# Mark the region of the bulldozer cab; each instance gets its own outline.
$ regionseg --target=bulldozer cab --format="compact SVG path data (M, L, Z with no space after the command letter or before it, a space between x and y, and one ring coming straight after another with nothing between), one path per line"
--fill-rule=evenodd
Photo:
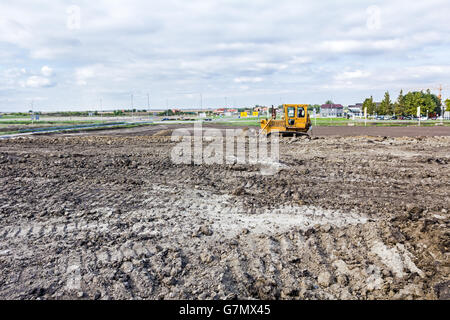
M284 104L283 107L284 114L281 120L277 120L273 117L270 119L265 119L261 121L261 132L264 132L266 134L270 134L276 131L283 134L292 133L307 133L311 126L311 122L308 113L308 105L304 104Z
M302 126L300 125L306 122L305 116L307 115L307 105L284 105L284 110L286 125L286 127L291 127Z

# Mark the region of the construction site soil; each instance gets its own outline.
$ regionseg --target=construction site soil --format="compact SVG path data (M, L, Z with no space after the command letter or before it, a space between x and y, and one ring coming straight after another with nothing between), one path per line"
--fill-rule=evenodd
M400 128L382 128L384 135L379 137L356 136L340 137L288 137L280 139L280 159L275 173L266 175L261 164L175 164L171 159L171 151L178 142L170 140L171 128L154 126L150 135L147 128L84 134L22 137L0 141L0 299L450 299L450 272L449 257L450 235L450 136L388 137L388 131Z
M313 126L308 133L311 137L336 136L342 137L345 136L368 136L391 137L422 137L445 136L450 136L450 126L400 126L396 127L382 126L370 126L366 127L362 126ZM138 128L123 129L119 130L115 129L111 130L106 129L101 132L101 135L130 136L145 136L149 135L160 134L164 129L169 130L173 130L183 128L193 132L193 124L160 124L158 125L151 125ZM247 129L249 126L235 125L229 126L220 124L206 123L201 124L203 128L208 129L215 128L223 131L227 129ZM94 135L98 135L97 131L89 130L80 130L73 134ZM57 135L62 133L53 133ZM252 128L257 129L257 127Z

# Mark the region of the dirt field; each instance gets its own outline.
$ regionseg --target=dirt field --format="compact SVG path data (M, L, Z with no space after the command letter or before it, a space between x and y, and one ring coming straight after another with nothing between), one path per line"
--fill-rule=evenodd
M273 175L262 175L260 165L241 164L219 165L174 164L169 156L175 143L165 136L171 131L163 126L104 136L79 134L29 137L0 141L0 299L235 299L450 299L449 231L450 185L450 137L341 137L281 138L279 172ZM385 136L399 128L382 129ZM439 135L423 131L418 135Z
M380 126L376 127L350 126L341 126L339 127L327 126L321 127L313 127L312 132L311 130L313 136L362 136L395 137L421 137L425 136L429 137L436 136L450 136L450 127L446 126L434 126L420 127L416 126L396 127L386 127Z
M373 127L351 126L320 126L311 128L308 134L314 137L335 136L367 136L390 137L421 137L446 136L450 136L450 127L446 126L422 127L413 126L405 127ZM180 128L184 128L188 129L192 132L193 124L165 124L163 125L155 125L138 128L134 128L119 130L103 130L100 135L131 136L142 136L153 135L165 129L172 130ZM218 124L203 123L203 128L232 129L244 129L249 128L246 126L226 126ZM81 131L73 135L98 135L98 133L91 131ZM257 130L259 127L252 127Z

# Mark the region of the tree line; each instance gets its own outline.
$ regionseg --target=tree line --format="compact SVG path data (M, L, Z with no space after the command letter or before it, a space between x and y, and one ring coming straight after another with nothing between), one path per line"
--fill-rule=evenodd
M405 95L402 89L396 101L392 102L389 92L386 92L381 103L375 103L372 96L364 100L363 109L367 107L367 114L374 115L374 114L381 115L411 116L411 115L415 116L417 113L417 107L420 107L421 115L434 114L442 114L443 108L440 99L428 89L426 92L418 91L409 92Z

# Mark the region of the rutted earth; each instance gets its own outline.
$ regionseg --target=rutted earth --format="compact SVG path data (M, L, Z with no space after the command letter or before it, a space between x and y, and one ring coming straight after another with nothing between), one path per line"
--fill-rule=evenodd
M450 299L449 232L450 184L450 137L386 138L355 137L299 138L282 138L280 144L280 164L278 174L264 175L258 164L200 165L171 163L170 155L173 145L165 133L154 136L79 136L29 137L0 141L0 299L234 299Z

